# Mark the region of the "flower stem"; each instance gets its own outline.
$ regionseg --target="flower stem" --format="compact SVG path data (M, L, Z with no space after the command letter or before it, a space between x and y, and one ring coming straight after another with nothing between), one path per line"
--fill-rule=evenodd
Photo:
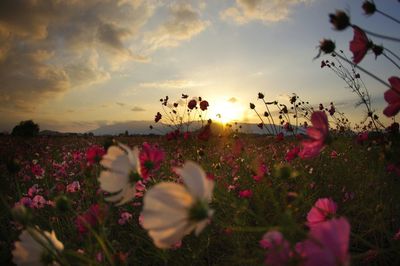
M376 12L380 13L382 15L394 21L395 22L400 24L400 20L397 19L381 11L377 9L376 8Z
M352 65L366 74L370 76L378 81L382 84L391 89L391 87L388 83L384 81L380 78L370 72L362 67L358 65L356 65L352 62L350 61L346 58L335 52L334 51L334 55L338 56L339 58L348 63Z
M400 39L399 38L383 35L369 31L364 29L360 27L359 27L361 30L370 35L374 36L378 38L385 39L392 41L400 42ZM357 25L352 25L355 26Z

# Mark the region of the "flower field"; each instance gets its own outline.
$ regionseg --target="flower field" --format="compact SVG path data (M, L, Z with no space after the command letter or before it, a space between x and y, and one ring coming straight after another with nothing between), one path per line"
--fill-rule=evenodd
M318 155L310 159L297 157L292 150L306 140L287 136L282 141L274 137L234 133L211 137L206 141L192 137L169 141L163 136L140 136L108 138L104 137L38 137L29 139L6 136L1 137L1 196L3 208L1 215L1 264L19 263L18 259L24 260L22 249L33 259L37 250L37 243L20 234L24 227L41 236L47 251L46 261L66 265L258 265L265 263L275 265L289 264L302 265L343 265L350 262L354 265L394 265L399 263L400 237L400 190L398 157L400 140L397 134L379 134L347 135L331 132L329 144L323 147ZM122 181L116 176L109 180L107 174L123 175L125 166L135 170L128 180ZM132 155L127 162L113 164L117 157ZM56 233L46 239L44 231Z

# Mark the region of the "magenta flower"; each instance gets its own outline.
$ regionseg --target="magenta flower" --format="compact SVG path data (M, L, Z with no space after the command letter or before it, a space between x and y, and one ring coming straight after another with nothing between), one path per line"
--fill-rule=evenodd
M304 266L317 266L322 265L327 266L348 265L349 261L349 256L348 252L350 231L350 225L346 218L339 218L320 223L311 228L308 239L296 246L296 250L301 250L302 255L305 257Z
M118 221L118 224L123 225L127 223L128 221L132 219L132 214L128 212L122 212L120 215L120 217Z
M152 176L153 172L159 169L161 165L161 164L165 157L165 153L161 150L159 149L157 145L151 145L146 142L144 142L142 146L142 148L139 154L140 168L140 172L142 176L143 179L145 180Z
M363 59L367 52L372 46L372 44L363 30L356 26L353 26L354 31L354 35L353 39L350 43L350 50L353 54L353 61L356 65L357 64Z
M397 115L397 114L400 110L400 78L392 76L388 79L389 83L390 81L391 89L387 90L384 95L385 100L387 101L389 105L385 108L383 112L387 117L391 117Z
M106 153L103 147L97 146L98 145L94 145L90 147L89 147L86 152L86 159L89 166L99 162L105 154Z
M299 154L300 158L310 158L315 156L319 154L324 147L324 145L329 133L329 125L327 117L324 111L314 111L311 116L311 121L314 127L308 127L307 132L309 139L301 142L303 147Z
M44 208L47 204L47 202L44 197L40 195L36 195L32 200L32 205L31 205L32 207L37 209Z
M336 213L337 209L337 205L332 199L328 198L321 198L316 201L316 202L307 215L307 223L309 227L315 226L315 225L325 221L330 217L334 216Z
M285 155L285 159L288 163L289 162L296 158L298 155L300 151L300 148L298 147L294 147L294 148L287 152L287 154Z
M291 256L290 244L283 236L280 232L276 231L270 231L265 234L259 243L261 247L268 250L265 262L266 265L287 265L288 262Z
M252 190L250 189L245 190L239 191L239 197L242 198L251 198L253 194Z
M67 185L66 187L66 191L70 193L74 193L79 191L80 189L80 185L79 181L73 181L72 183Z

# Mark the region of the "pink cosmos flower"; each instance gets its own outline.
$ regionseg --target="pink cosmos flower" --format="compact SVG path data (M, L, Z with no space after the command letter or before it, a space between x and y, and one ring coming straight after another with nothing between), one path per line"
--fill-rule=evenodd
M73 181L72 183L67 185L66 190L67 192L72 193L78 192L80 189L80 185L79 181Z
M239 197L242 198L251 198L253 194L252 190L250 189L245 190L239 191Z
M28 189L28 196L32 198L35 195L39 193L41 189L40 190L38 184L34 184L33 186Z
M290 244L283 236L279 231L271 231L267 232L259 242L260 246L268 251L265 261L265 265L286 265L288 262L291 256Z
M37 209L44 208L46 206L47 202L44 197L40 195L36 195L32 200L32 207Z
M335 150L333 150L330 155L331 158L337 158L338 154Z
M349 256L348 252L350 231L350 225L346 218L339 218L320 223L312 227L309 234L308 239L296 246L296 250L301 250L302 255L305 257L304 266L318 266L322 265L327 266L348 265L349 261Z
M131 218L132 220L132 214L128 212L122 212L118 221L119 224L122 225L126 224Z
M298 147L294 147L294 148L287 152L286 157L285 155L285 159L288 163L289 162L296 158L298 155L300 151L300 148Z
M308 226L312 227L313 226L322 222L326 221L330 217L335 215L337 210L337 205L332 199L328 198L321 198L316 201L316 202L307 215Z
M389 105L385 108L383 112L387 117L391 117L396 115L400 110L400 78L392 76L388 79L389 83L390 81L391 89L387 90L384 95L385 100L387 101Z
M22 197L19 201L14 204L17 205L24 205L24 206L29 208L33 208L32 203L32 199L28 197Z
M38 164L34 164L31 168L31 171L33 175L35 175L36 178L39 179L43 178L44 172L45 172L43 168Z
M354 34L353 40L350 43L350 50L353 54L353 61L356 65L357 64L363 59L367 52L372 46L372 44L363 30L356 26L353 26Z
M314 111L311 116L311 121L313 126L307 128L307 133L310 139L302 141L303 148L299 153L300 158L310 158L315 156L319 154L324 147L325 140L327 139L329 132L329 126L327 117L324 111Z
M86 154L86 159L88 163L89 166L94 165L92 164L98 163L106 152L105 152L104 148L97 145L93 145L87 149Z
M165 153L160 149L159 149L157 145L151 145L146 142L144 142L142 146L142 148L139 154L140 168L140 172L142 176L143 179L145 180L152 176L153 173L160 168L161 164L165 157Z

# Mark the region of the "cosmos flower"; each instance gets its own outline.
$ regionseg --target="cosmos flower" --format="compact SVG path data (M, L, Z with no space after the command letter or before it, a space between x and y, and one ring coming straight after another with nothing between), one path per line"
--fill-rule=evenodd
M149 178L152 174L152 173L160 168L161 164L165 157L165 153L161 150L159 149L157 145L151 145L146 142L144 142L142 146L142 148L139 154L140 168L141 175L145 180Z
M89 166L99 162L104 154L105 154L105 152L104 148L96 145L92 145L94 146L89 147L86 152L86 156L87 162Z
M184 164L182 168L176 168L175 171L183 180L184 185L167 182L160 183L148 190L144 197L144 205L142 213L142 226L147 230L149 235L153 240L155 245L160 248L170 248L184 237L194 230L197 236L204 229L213 213L209 208L207 204L211 201L214 184L212 180L207 179L206 174L202 168L194 162L189 161Z
M360 28L356 26L353 26L354 34L353 40L350 43L350 50L353 54L353 61L356 65L357 64L363 59L367 52L372 46L372 43L368 38L364 31Z
M200 109L203 111L207 110L207 109L209 105L209 103L205 100L204 100L200 102Z
M384 95L385 100L387 101L389 105L385 108L383 112L386 116L391 117L397 115L397 114L400 110L400 78L392 76L388 79L389 83L390 81L391 89L387 90Z
M101 223L102 223L106 216L108 212L108 208L104 206L102 206L98 204L94 204L90 206L90 207L86 212L78 216L75 220L75 224L77 229L80 234L83 234L88 232L89 227L95 228L96 227Z
M108 149L107 153L100 162L101 165L107 169L107 170L102 171L98 179L100 183L100 188L105 191L113 194L106 198L107 201L110 201L121 205L131 200L135 197L136 190L135 189L135 183L141 179L139 156L139 151L136 146L132 151L129 147L119 143L119 146L112 146Z
M46 231L42 231L38 228L30 228L25 230L20 234L19 239L21 241L15 241L15 248L12 252L13 258L13 262L17 265L57 265L54 260L56 254L64 249L63 243L58 240L56 236L54 231L50 232Z
M307 133L310 139L302 141L302 149L299 153L300 158L310 158L315 156L319 154L324 147L325 142L328 137L329 131L329 126L327 117L324 111L315 111L311 116L311 121L313 126L307 128Z
M326 221L331 215L331 217L335 215L337 210L337 205L332 199L328 198L321 198L316 201L316 202L307 215L308 226L312 227L313 226L319 223Z
M298 245L299 249L301 249L305 258L304 265L307 266L314 266L323 265L327 266L344 265L349 265L349 256L348 252L350 231L350 225L346 218L340 218L338 219L334 219L323 222L311 228L308 239Z
M291 251L289 242L287 241L279 231L268 231L259 242L260 246L268 251L265 261L265 265L287 265L291 255Z

